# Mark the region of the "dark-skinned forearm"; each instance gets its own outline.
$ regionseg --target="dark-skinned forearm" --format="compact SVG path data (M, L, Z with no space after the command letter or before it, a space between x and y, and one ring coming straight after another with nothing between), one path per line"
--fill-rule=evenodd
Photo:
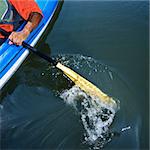
M33 30L37 27L40 22L42 18L42 15L41 14L36 12L32 12L29 17L27 21L27 24L25 26L23 30L27 32L31 33L32 31Z
M22 45L22 42L29 36L32 31L33 30L37 27L40 22L42 18L42 15L38 13L34 12L32 13L31 13L29 17L25 26L22 31L16 32L12 32L10 36L9 35L10 42L9 40L9 44L13 44L13 43L17 45Z

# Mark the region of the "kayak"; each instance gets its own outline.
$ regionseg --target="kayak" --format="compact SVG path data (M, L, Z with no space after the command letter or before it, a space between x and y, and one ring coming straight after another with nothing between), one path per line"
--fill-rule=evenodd
M4 86L17 70L29 54L29 50L22 47L23 46L10 45L8 44L8 40L6 40L0 47L0 88L1 90ZM26 42L32 46L36 46L35 45L38 41L46 29L48 25L52 19L56 10L58 6L59 0L36 0L37 3L40 8L41 9L44 16L37 28L32 31L32 32L26 40ZM22 29L24 27L25 23L24 23L19 27L18 31Z

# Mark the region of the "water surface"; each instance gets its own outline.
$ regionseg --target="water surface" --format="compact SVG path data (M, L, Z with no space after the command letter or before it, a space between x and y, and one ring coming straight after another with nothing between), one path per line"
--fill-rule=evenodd
M39 42L37 47L42 51L59 59L91 81L108 94L117 98L120 102L120 109L116 114L113 122L110 128L111 133L114 133L114 136L109 136L103 146L106 149L148 149L149 136L148 135L149 127L148 123L149 119L148 108L149 110L148 91L148 23L148 1L84 1L65 1L58 18L50 32L48 30L43 39ZM1 94L1 103L0 107L1 115L1 148L28 149L36 148L61 149L86 149L92 147L85 140L85 129L81 117L73 107L65 103L60 94L63 90L70 89L72 85L61 72L44 61L33 55L31 55L23 64L4 88Z

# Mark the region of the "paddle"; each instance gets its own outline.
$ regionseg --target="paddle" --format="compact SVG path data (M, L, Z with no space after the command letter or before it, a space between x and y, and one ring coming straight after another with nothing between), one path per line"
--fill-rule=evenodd
M53 59L38 51L37 50L37 49L31 46L25 42L24 43L23 41L22 46L25 48L29 50L40 57L49 62L55 66L59 69L62 70L65 75L67 75L67 77L71 79L75 84L76 85L82 89L80 90L82 90L88 94L88 95L97 97L103 102L108 105L110 105L115 108L117 107L117 105L115 101L114 99L113 101L113 98L108 96L108 95L103 92L93 84L89 81L78 74L74 71ZM0 29L0 32L5 35L8 36L11 34L2 29Z

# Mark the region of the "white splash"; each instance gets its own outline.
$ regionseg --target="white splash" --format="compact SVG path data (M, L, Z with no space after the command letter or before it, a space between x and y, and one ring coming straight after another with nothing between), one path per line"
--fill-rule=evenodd
M123 132L132 128L129 126L125 127L120 130Z
M69 105L73 106L80 114L81 118L85 131L85 141L92 145L100 139L101 146L108 142L107 140L106 142L106 133L108 132L109 128L113 121L115 114L115 110L109 106L109 107L105 104L103 103L97 98L89 96L85 93L78 87L77 86L73 86L71 89L63 91L60 95L61 98ZM110 140L110 137L109 139L107 134L107 139Z

